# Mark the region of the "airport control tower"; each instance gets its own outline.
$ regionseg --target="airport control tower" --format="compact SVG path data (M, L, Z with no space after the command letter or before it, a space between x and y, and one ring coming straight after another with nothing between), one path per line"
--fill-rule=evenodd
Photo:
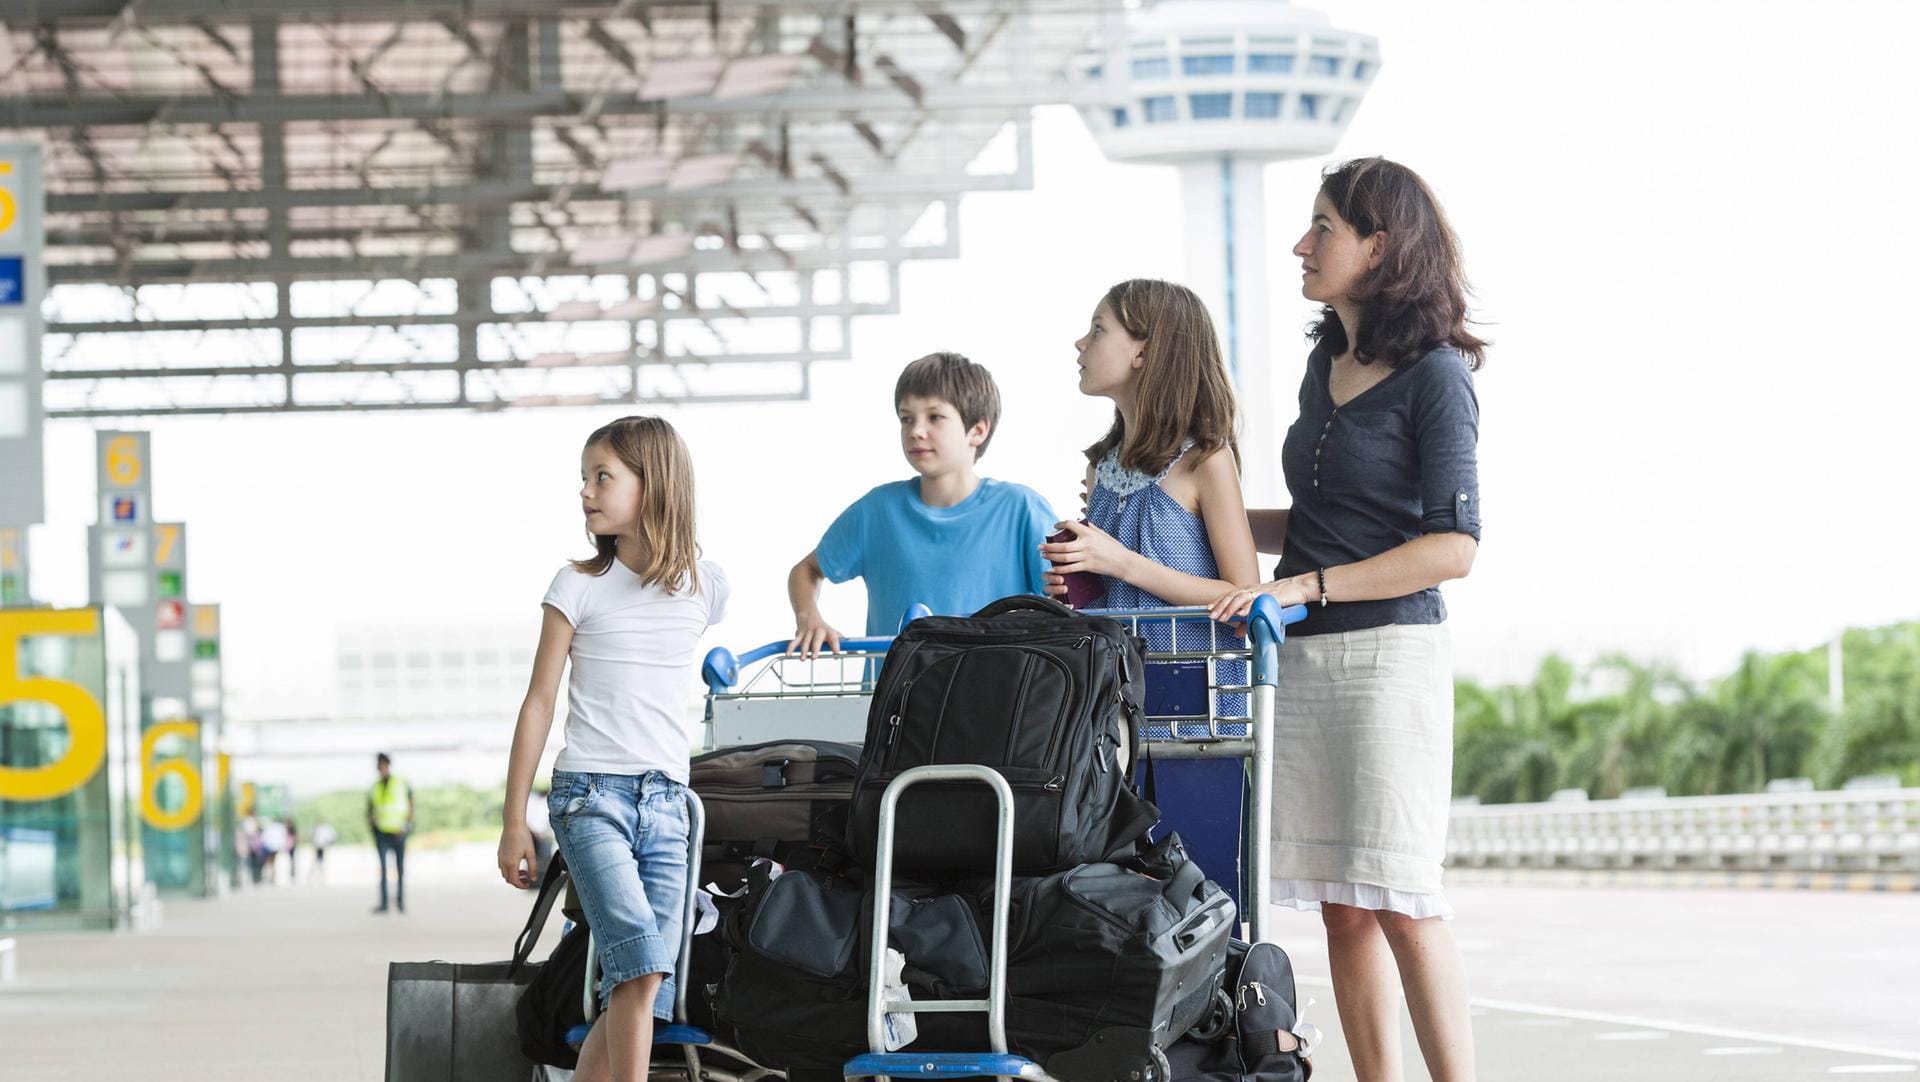
M1293 415L1293 378L1301 354L1290 328L1276 352L1270 333L1268 265L1291 257L1268 246L1263 171L1268 162L1330 156L1380 67L1377 38L1334 28L1327 16L1278 0L1164 0L1114 16L1097 52L1080 68L1080 76L1109 88L1103 104L1081 109L1104 154L1116 161L1170 164L1180 168L1186 254L1184 281L1200 294L1215 317L1241 399L1246 489L1250 506L1277 506L1285 501L1278 460L1283 423ZM1290 216L1304 218L1303 208L1289 208Z

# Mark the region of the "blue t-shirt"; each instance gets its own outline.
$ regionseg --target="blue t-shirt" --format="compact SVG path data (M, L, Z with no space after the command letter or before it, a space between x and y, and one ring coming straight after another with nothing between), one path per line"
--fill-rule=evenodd
M834 583L862 577L868 590L867 636L892 636L908 606L919 603L942 615L966 615L1003 596L1042 593L1045 566L1038 549L1057 520L1045 499L1025 486L982 478L973 493L954 507L930 507L920 499L920 478L877 486L847 508L828 528L815 550L823 574Z

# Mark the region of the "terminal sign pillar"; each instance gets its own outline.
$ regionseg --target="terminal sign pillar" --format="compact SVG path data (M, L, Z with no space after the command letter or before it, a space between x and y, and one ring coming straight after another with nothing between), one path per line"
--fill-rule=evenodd
M41 153L36 145L0 143L0 606L28 604L28 529L44 518L43 420L41 346L41 303L44 291Z
M140 754L141 776L139 800L147 874L157 888L206 895L217 887L216 877L208 875L209 861L217 859L205 828L209 744L191 707L193 642L188 624L185 523L154 522L152 510L152 465L150 433L132 431L103 431L96 433L100 518L90 532L94 599L120 609L138 635L144 705Z

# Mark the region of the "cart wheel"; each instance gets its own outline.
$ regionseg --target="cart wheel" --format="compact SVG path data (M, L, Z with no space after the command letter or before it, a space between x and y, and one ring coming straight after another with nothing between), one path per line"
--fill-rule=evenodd
M1171 1070L1170 1063L1164 1051L1156 1045L1150 1048L1153 1065L1153 1074L1149 1082L1171 1082Z
M1187 1037L1201 1043L1213 1043L1222 1039L1234 1024L1236 1015L1232 998L1224 988L1218 988L1206 1013L1187 1032Z

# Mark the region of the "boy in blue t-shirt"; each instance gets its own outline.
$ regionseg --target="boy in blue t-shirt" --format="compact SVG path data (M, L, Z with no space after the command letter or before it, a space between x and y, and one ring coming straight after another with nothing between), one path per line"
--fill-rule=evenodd
M822 578L838 583L862 577L868 590L866 635L892 636L909 605L924 604L937 614L969 614L993 600L1013 594L1042 594L1045 565L1038 550L1057 518L1044 498L1025 486L979 477L974 465L990 441L1001 412L998 391L988 370L957 354L941 352L914 361L901 372L895 392L902 450L918 477L875 487L840 514L815 547L789 574L789 592L797 627L788 651L811 657L823 646L838 651L842 634L826 623L817 609Z

